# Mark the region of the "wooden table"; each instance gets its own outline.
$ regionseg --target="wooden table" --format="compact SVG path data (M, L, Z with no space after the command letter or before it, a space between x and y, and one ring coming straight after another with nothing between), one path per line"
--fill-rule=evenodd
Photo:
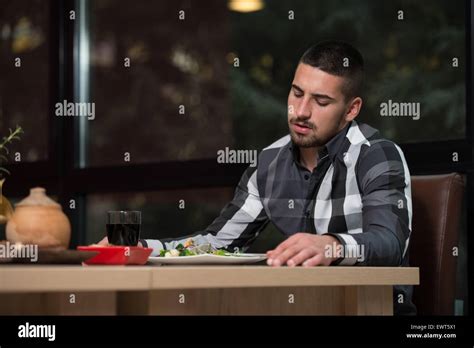
M393 315L392 285L419 285L419 269L400 267L336 267L290 268L286 267L276 268L260 266L84 266L0 265L0 315L141 315L189 315L193 314L210 315Z

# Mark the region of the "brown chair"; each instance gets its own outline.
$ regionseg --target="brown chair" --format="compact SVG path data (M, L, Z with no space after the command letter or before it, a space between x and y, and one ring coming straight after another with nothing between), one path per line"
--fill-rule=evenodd
M413 220L409 251L410 266L420 267L420 285L414 287L413 301L417 308L419 315L454 315L454 302L456 287L456 277L457 257L453 256L453 248L458 246L459 224L464 192L464 179L458 172L444 175L416 176L411 177L412 184Z

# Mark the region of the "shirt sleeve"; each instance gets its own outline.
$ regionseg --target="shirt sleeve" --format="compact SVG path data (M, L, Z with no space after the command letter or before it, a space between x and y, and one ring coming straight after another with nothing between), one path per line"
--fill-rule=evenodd
M152 256L159 255L160 251L164 249L172 249L189 239L193 239L196 245L208 243L216 248L225 249L232 251L235 247L244 250L256 238L259 232L266 224L269 220L266 214L259 195L257 183L257 171L256 167L249 167L243 174L235 191L233 199L222 210L217 218L203 231L198 232L180 239L162 239L158 240L152 239L141 240L143 245L153 248Z
M362 203L362 214L363 222L362 233L352 234L345 233L337 234L331 234L343 245L345 250L344 255L352 256L339 259L337 264L341 265L400 266L408 248L411 230L412 210L410 174L402 151L397 145L389 141L381 141L368 147L361 153L356 171Z

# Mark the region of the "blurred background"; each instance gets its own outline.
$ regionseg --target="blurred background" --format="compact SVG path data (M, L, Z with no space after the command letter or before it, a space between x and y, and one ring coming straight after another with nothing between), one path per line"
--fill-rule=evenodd
M21 141L13 144L9 151L22 154L20 162L11 158L8 167L11 172L3 186L4 194L14 202L24 197L32 186L44 186L53 198L61 202L73 225L72 246L97 242L105 233L105 217L108 210L141 210L143 215L142 236L146 238L178 237L203 229L211 222L230 199L245 165L220 164L216 162L217 151L226 148L260 150L287 133L286 99L298 59L309 46L322 40L335 39L348 41L360 50L365 59L367 78L364 95L364 105L359 121L368 123L402 146L413 175L457 171L472 176L472 126L470 112L470 26L468 1L422 0L398 0L387 2L375 0L162 0L137 0L132 3L110 0L78 1L44 0L0 0L0 136L19 124L24 130ZM462 224L459 265L458 314L466 312L467 214L465 210ZM95 118L54 116L54 104L63 100L95 102ZM389 101L421 103L421 118L380 116L380 103ZM254 251L266 250L282 238L270 224L254 245ZM454 150L460 155L458 161L451 160ZM21 59L21 67L14 66L17 58Z

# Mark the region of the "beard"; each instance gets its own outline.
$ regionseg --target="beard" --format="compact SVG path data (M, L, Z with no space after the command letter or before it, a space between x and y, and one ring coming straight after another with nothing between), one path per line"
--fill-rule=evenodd
M292 142L297 146L302 148L319 147L325 144L325 142L320 140L319 138L315 133L314 135L314 130L312 133L305 135L296 133L293 129L290 129L290 134Z
M336 123L327 133L327 136L322 136L317 134L318 128L315 124L306 120L302 120L296 117L292 117L289 121L289 126L290 136L293 143L297 146L302 148L321 147L325 145L332 137L338 133L340 122ZM296 123L301 124L310 129L310 132L307 134L301 134L296 132L291 125ZM341 121L343 116L341 115Z

